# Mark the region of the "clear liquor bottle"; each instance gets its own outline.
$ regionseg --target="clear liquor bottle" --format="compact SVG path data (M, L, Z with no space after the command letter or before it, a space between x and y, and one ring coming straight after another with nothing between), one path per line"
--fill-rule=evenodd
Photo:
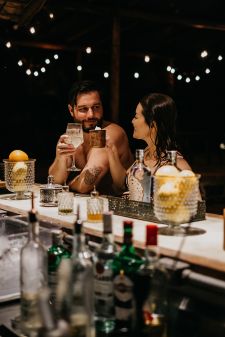
M62 230L57 230L52 231L52 244L50 248L48 250L48 282L50 290L51 290L50 299L51 304L54 306L56 298L56 289L58 281L57 272L60 264L63 258L70 258L71 256L71 252L63 246L62 241Z
M138 270L143 263L142 258L137 254L134 246L132 241L133 221L124 221L123 224L124 232L123 243L121 251L115 256L112 266L114 274L114 290L115 306L116 328L117 331L123 333L130 333L133 328L133 320L135 313L134 286L136 274Z
M112 212L103 213L103 237L102 242L99 248L96 252L94 260L94 293L95 315L96 327L97 331L102 331L106 333L109 333L114 330L115 326L115 314L114 303L113 280L113 276L112 263L115 256L116 250L116 246L113 242L112 229Z
M38 300L39 293L43 287L46 287L48 283L47 277L48 273L47 260L47 251L41 243L39 239L39 224L36 211L34 210L33 203L33 196L32 199L32 208L28 215L28 226L29 230L27 243L25 245L21 250L20 263L20 275L21 297L21 330L26 336L33 332L37 331L41 328L42 324L39 307Z
M70 322L71 328L71 336L87 337L91 337L95 336L94 317L94 286L93 264L90 258L90 253L85 244L85 237L82 231L82 223L80 220L76 220L74 227L74 235L72 261L71 290Z
M142 149L137 149L135 153L135 157L136 159L130 170L129 174L128 175L128 179L129 199L132 200L146 202L150 202L151 200L151 172L149 168L144 164L144 150Z

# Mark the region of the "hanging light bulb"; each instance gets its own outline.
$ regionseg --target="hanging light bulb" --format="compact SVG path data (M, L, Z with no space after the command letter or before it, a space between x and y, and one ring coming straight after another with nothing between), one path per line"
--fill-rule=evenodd
M137 72L134 73L134 78L138 79L139 77L139 73Z
M17 65L21 67L23 64L22 60L19 60L17 64L19 64Z
M217 57L218 61L222 61L223 59L222 55L218 55L218 59Z
M7 41L5 45L7 48L11 48L12 46L10 41L9 41L8 42Z
M58 54L54 54L54 59L58 60L57 59L59 58Z
M80 65L78 65L77 68L78 71L82 71L82 66Z
M87 47L86 49L86 53L89 54L92 52L92 48L91 47Z
M46 68L45 67L41 67L41 71L42 73L46 72Z
M206 74L209 74L210 73L210 69L208 68L206 68L205 71Z
M34 71L34 75L35 77L39 76L39 72L38 71Z
M33 25L32 28L31 26L29 30L31 34L35 34L36 32L35 27Z
M144 60L146 63L150 62L150 56L149 55L145 55Z
M166 69L167 69L168 72L170 72L172 68L170 68L172 67L168 65Z
M54 13L50 12L52 13L49 13L49 18L53 20L54 18Z
M28 69L27 68L26 73L29 77L31 75L31 71L32 70Z
M208 56L208 54L207 50L203 50L200 55L203 59L204 58Z
M181 80L182 79L182 75L179 74L177 77L178 80Z
M48 64L50 64L50 59L45 59L45 63Z
M198 81L200 80L200 76L198 74L196 77L195 75L195 80Z
M190 77L187 77L185 80L186 83L190 83L191 79L190 81Z
M104 72L104 78L108 78L109 77L109 73L108 72Z

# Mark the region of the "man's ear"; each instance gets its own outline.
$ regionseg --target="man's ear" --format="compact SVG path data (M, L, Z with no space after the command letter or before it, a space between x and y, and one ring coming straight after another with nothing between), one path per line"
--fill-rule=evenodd
M73 107L69 104L68 103L68 108L70 113L73 118L74 116Z

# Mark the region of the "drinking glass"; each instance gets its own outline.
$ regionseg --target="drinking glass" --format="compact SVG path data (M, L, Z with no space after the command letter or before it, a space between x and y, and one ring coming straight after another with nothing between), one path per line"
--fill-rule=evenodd
M68 136L67 144L71 144L76 148L81 144L83 143L83 133L82 124L78 123L68 123L67 126L66 133ZM75 162L75 154L73 154L72 159L72 166L66 170L70 171L80 171L80 169L76 167Z
M167 176L168 177L160 176L154 176L154 212L157 218L163 223L169 226L160 230L160 234L169 235L180 235L187 234L191 235L191 230L189 225L187 228L189 232L187 232L186 227L181 227L181 224L190 223L192 219L197 212L198 205L199 191L199 181L200 175L196 175L192 176L175 177Z

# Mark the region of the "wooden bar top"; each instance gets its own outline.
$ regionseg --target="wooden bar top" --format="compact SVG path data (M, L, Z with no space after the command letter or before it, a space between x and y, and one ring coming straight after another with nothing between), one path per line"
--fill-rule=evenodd
M169 236L159 235L158 242L162 254L172 257L178 257L183 261L221 272L225 272L225 251L223 248L223 217L218 215L206 214L206 220L194 222L191 226L202 231L202 234L182 237L178 236ZM57 207L41 207L39 204L39 193L37 189L35 200L35 206L39 214L39 218L67 228L71 228L76 218L75 214L71 216L66 216L58 215ZM31 202L29 199L25 200L15 200L7 199L7 195L0 195L0 209L2 209L24 215L31 209ZM102 232L102 223L92 223L86 222L86 201L87 197L83 196L75 196L74 200L75 206L80 203L81 214L81 218L84 222L85 232L95 236L101 236ZM134 245L139 248L144 248L145 234L145 227L149 222L136 219L132 219L134 224ZM113 215L113 233L117 242L122 242L122 221L127 218L121 216ZM107 210L107 199L105 199L105 210ZM158 224L159 227L165 226ZM179 249L180 251L178 256Z

